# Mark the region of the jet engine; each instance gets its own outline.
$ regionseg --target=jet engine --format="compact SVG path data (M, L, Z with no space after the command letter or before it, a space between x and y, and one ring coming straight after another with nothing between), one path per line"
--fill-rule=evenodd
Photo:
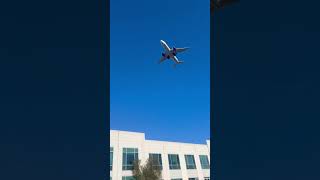
M173 52L172 53L175 57L176 55L176 49L177 48L173 47Z

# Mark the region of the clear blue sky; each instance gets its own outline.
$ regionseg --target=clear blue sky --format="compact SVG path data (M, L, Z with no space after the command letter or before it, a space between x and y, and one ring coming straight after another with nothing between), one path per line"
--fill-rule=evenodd
M145 132L147 139L151 139L200 143L204 143L210 136L210 37L209 1L200 2L195 0L191 1L178 0L174 1L164 0L155 0L151 1L145 0L132 1L128 0L121 1L111 0L110 48L110 95L111 100L110 123L111 129ZM163 50L160 44L160 39L165 40L170 47L192 47L189 51L178 55L179 59L186 62L174 69L170 60L161 64L157 64Z

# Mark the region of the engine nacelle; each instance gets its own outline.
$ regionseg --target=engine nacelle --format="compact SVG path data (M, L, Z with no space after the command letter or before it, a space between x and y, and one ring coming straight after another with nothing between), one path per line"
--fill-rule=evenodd
M172 53L175 57L177 53L176 51L176 48L174 47L173 46Z

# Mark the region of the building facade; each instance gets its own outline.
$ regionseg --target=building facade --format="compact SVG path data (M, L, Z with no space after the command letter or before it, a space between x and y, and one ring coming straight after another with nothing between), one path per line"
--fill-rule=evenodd
M210 140L207 140L206 144L197 144L173 142L150 140L146 140L144 133L110 130L110 179L117 180L133 180L132 175L133 161L139 159L144 164L149 157L156 161L158 166L162 169L162 180L210 180Z

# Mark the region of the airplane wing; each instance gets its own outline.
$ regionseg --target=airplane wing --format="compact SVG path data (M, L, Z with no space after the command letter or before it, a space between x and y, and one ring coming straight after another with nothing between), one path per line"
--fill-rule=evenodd
M174 56L170 58L176 63L179 64L180 62L176 56Z
M187 47L185 48L175 48L177 53L180 53L187 50L188 49L190 48Z
M168 45L166 43L166 41L165 43L162 39L160 42L163 48L168 52L170 51L170 49Z

